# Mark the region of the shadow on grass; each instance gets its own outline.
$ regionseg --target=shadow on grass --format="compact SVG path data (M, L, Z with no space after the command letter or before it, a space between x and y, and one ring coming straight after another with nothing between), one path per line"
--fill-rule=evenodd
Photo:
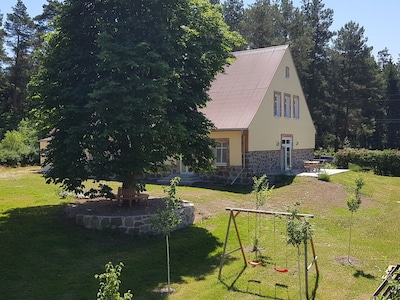
M216 184L202 183L198 183L192 186L208 189L220 191L224 191L241 194L247 194L251 193L252 189L252 184L245 185L235 184L231 185L227 184ZM274 183L270 183L270 187L274 186L274 188L278 188L286 186L291 184L294 180L295 176L283 174L278 174L280 175L276 175Z
M166 285L167 276L165 240L163 236L143 238L134 238L112 230L102 231L89 230L76 226L74 221L63 216L63 206L42 206L8 210L0 219L0 264L3 270L0 276L0 288L3 299L95 299L98 287L98 282L93 275L103 273L105 264L111 261L114 265L122 261L125 265L121 274L121 293L131 290L135 299L166 299L168 295L154 293L153 290ZM220 244L214 236L204 229L193 226L172 233L170 239L171 271L171 283L183 283L185 278L191 277L195 280L203 280L208 273L213 272L218 265L219 257L210 255Z
M319 285L319 274L316 274L314 285L314 286L311 292L311 297L308 299L315 299L317 294L317 292Z
M356 270L356 272L352 275L357 278L360 277L362 277L368 279L376 279L376 276L375 276L371 274L366 273L362 270Z

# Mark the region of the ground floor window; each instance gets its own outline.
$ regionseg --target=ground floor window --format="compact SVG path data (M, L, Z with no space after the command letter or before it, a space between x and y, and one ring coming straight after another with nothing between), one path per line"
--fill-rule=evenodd
M215 160L215 165L220 166L226 166L228 165L229 149L229 141L227 140L216 140L217 144L214 150Z

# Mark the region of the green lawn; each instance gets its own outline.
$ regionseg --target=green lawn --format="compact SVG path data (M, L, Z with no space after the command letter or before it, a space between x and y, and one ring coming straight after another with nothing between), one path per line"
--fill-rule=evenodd
M135 299L256 299L264 298L299 299L299 287L296 248L284 244L285 221L281 219L263 218L261 224L263 231L260 244L265 246L264 257L266 262L265 266L244 268L239 252L232 253L224 266L221 279L218 280L219 264L229 216L223 209L215 211L215 202L227 200L238 206L251 200L253 196L246 190L227 191L182 187L178 187L178 196L203 206L209 204L213 214L192 227L174 232L171 237L171 280L175 293L168 296L152 292L155 288L164 286L166 282L165 247L164 237L134 238L111 231L102 232L83 229L63 217L63 208L71 199L63 200L58 197L59 189L53 185L46 185L37 168L0 169L0 263L2 270L0 277L1 299L95 299L98 286L94 274L102 273L107 262L111 261L115 264L121 261L125 264L121 278L121 293L131 288ZM347 255L349 215L344 198L343 205L321 206L306 202L302 207L302 212L314 214L314 239L320 273L318 281L312 268L310 272L310 294L315 295L315 299L368 299L379 284L383 273L388 265L400 263L399 253L400 243L398 236L400 221L398 214L400 207L400 178L382 177L362 172L365 183L362 192L368 198L367 205L362 204L354 219L351 254L356 259L353 266L341 263L336 260ZM254 224L252 216L243 213L238 219L243 245L250 246ZM352 187L359 173L349 172L332 176L330 182ZM296 189L306 184L303 178L296 178L291 184L275 189L271 202L290 189ZM161 186L147 185L148 192L151 196L164 194ZM231 249L236 248L237 240L232 230L228 244ZM289 269L288 273L278 273L273 270L274 266ZM285 204L291 204L298 199L292 199ZM116 187L119 183L111 183ZM302 287L304 293L304 281Z

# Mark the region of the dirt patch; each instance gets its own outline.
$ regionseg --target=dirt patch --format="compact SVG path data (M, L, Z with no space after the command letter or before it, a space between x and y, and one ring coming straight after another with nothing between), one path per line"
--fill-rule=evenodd
M333 207L346 207L345 201L349 195L349 193L344 186L334 183L322 181L311 177L302 177L298 182L294 182L289 185L275 189L271 198L263 208L265 210L284 211L286 205L291 205L297 201L301 201L304 207L311 207L315 208L319 211L329 210ZM68 216L74 217L78 214L117 215L139 215L155 213L159 209L163 209L163 202L159 195L153 195L157 197L151 198L146 202L138 203L134 203L133 207L129 207L126 204L121 206L115 201L104 199L77 199L74 203L67 206L65 210ZM190 195L185 195L185 199L194 199L195 209L195 223L200 223L218 214L225 213L227 207L255 208L252 195L243 195L243 199L239 203L237 199L221 199L202 201L197 202L194 197L190 197ZM373 200L367 197L362 197L363 206L369 206L374 205Z
M340 263L340 264L355 267L360 267L363 265L361 261L359 259L352 256L341 256L335 258L335 262Z

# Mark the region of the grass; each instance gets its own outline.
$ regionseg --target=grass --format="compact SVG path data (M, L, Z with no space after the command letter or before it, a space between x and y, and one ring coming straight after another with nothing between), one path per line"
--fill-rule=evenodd
M252 198L248 188L238 188L231 190L179 187L178 195L211 212L196 225L173 233L171 237L171 280L175 293L168 295L151 292L156 288L166 286L165 246L164 237L134 238L111 231L94 231L84 229L63 217L63 207L73 199L62 200L58 196L59 189L53 185L46 185L36 168L0 169L0 264L3 270L0 275L0 287L3 299L94 299L99 285L93 275L104 273L104 265L111 260L115 264L121 261L125 264L121 277L121 293L131 288L135 299L253 299L265 298L299 299L299 287L296 248L285 245L285 223L283 219L265 218L261 220L262 230L259 244L263 246L264 265L259 267L248 267L244 269L240 251L229 256L222 271L222 278L218 280L219 263L228 222L228 215L223 208L226 203L247 208ZM365 198L360 208L354 215L351 255L355 263L351 265L337 261L342 257L347 257L349 215L344 198L333 205L315 205L307 200L301 207L302 212L315 214L315 218L311 220L315 230L314 239L320 273L318 281L314 270L310 270L310 293L314 299L368 299L380 283L382 274L388 265L400 263L398 259L399 240L398 233L400 222L397 212L399 208L400 178L376 176L369 173L361 173L366 183L361 191ZM246 247L251 245L254 231L254 217L243 213L238 218L238 225L243 243ZM354 187L354 180L361 174L354 171L331 176L328 185L339 184L346 186L349 193ZM292 191L295 195L307 182L302 178L295 178L290 184L274 190L271 202ZM152 196L164 195L162 186L148 185L147 192ZM231 230L227 248L232 249L238 245L235 233ZM289 272L283 275L272 270L275 265L279 268L288 268ZM291 204L298 199L281 200L280 205ZM215 209L220 201L222 209ZM252 258L253 253L247 252L248 257ZM116 187L120 183L110 183Z

